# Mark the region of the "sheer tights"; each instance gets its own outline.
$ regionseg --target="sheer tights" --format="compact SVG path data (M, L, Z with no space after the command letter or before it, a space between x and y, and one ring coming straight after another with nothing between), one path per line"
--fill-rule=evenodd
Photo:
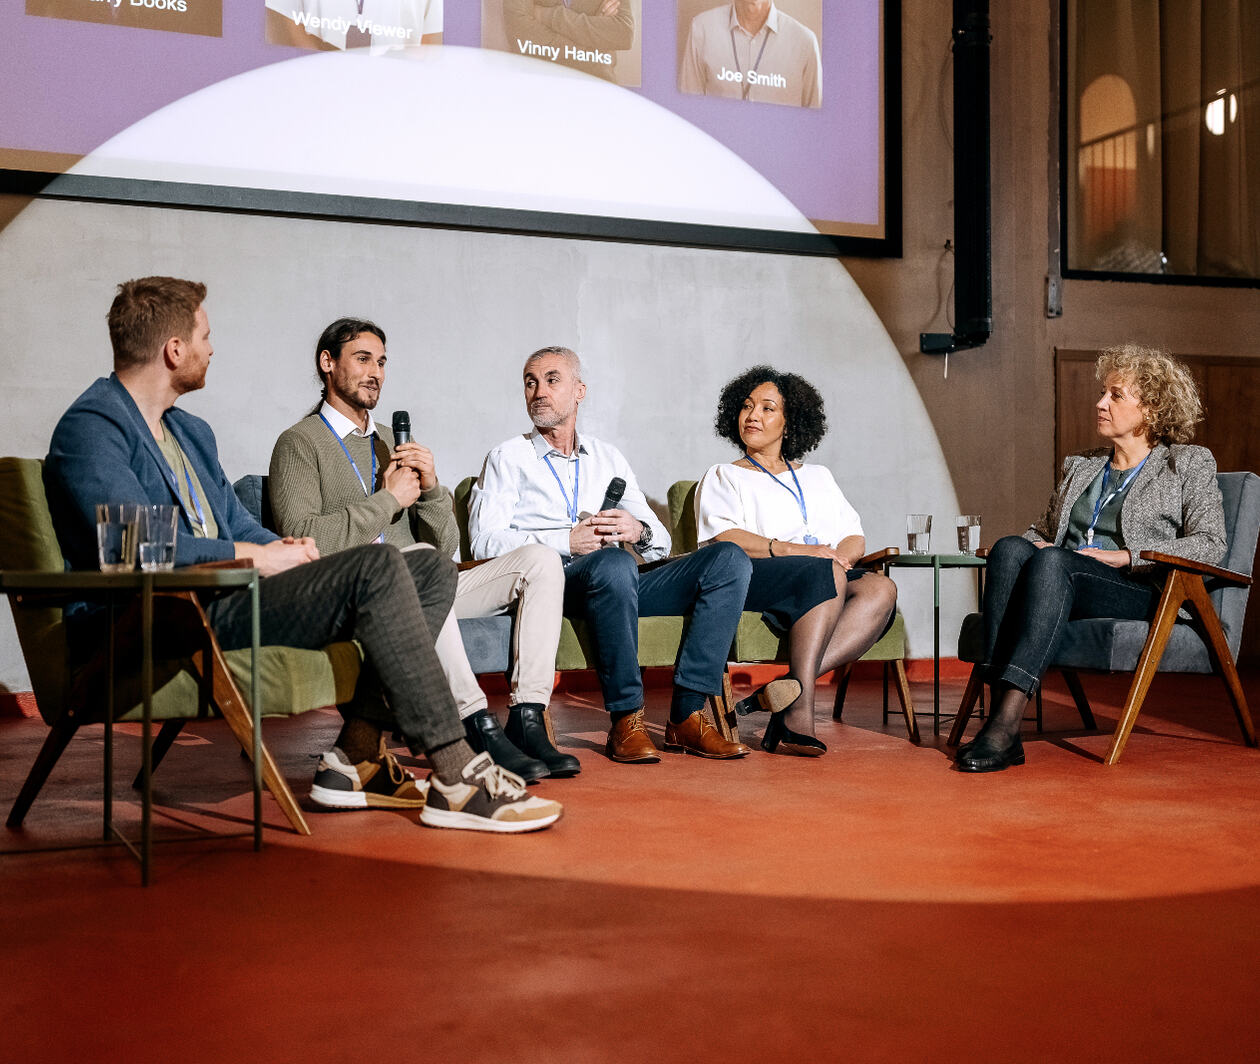
M838 565L836 569L837 596L816 606L793 624L789 633L789 675L801 682L802 693L786 711L785 725L793 731L811 736L815 734L814 715L815 688L817 676L859 659L881 636L896 607L896 587L891 580L880 574L868 573L852 582Z

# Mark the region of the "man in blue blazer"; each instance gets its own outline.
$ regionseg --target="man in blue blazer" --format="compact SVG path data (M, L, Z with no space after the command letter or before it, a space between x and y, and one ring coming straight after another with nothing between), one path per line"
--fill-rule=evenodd
M358 639L385 700L361 696L342 710L345 722L334 749L321 759L312 793L313 800L330 808L423 807L421 822L436 826L516 833L546 827L561 816L559 803L527 797L523 781L469 748L450 692L433 650L434 637L451 609L456 583L454 564L434 551L401 552L386 544L370 544L321 559L312 538L278 537L260 526L239 503L219 462L214 434L206 422L173 406L179 396L204 386L212 351L203 284L167 277L149 277L120 284L108 317L115 373L92 384L63 415L54 432L44 473L49 505L64 554L73 568L95 568L95 506L100 503L176 504L180 513L175 565L249 557L261 572L261 636L263 644L318 648L340 639ZM207 603L206 612L223 650L250 645L249 596L239 591ZM381 728L397 726L413 753L426 753L434 768L427 790L386 751Z

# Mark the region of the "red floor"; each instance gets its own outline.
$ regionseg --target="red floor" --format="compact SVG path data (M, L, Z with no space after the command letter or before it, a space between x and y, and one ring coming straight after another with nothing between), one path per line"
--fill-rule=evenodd
M588 695L568 694L555 709L563 745L583 757L583 775L538 789L567 803L564 820L540 835L507 838L423 829L403 813L311 813L312 838L286 832L269 798L267 847L256 855L242 839L158 846L154 886L140 889L136 864L116 850L0 857L0 1058L16 1061L574 1061L1179 1061L1255 1059L1260 1020L1253 1001L1260 944L1260 751L1244 748L1217 682L1161 676L1119 766L1100 765L1109 737L1083 731L1061 687L1047 691L1046 736L1027 736L1028 765L985 777L952 773L942 740L909 745L897 717L881 725L877 682L854 682L843 726L819 720L831 753L815 762L755 753L739 763L669 756L658 766L615 766L601 756L604 719ZM222 723L191 725L157 776L163 833L239 829L250 811L245 770ZM0 849L91 837L99 828L99 727L74 742L19 834L0 828ZM267 739L300 796L339 719L327 711L266 725ZM45 732L37 721L0 721L0 804L7 810ZM1087 678L1101 722L1110 729L1124 681ZM120 766L137 747L131 735L120 742ZM1260 708L1260 682L1250 677L1247 695ZM930 706L931 685L915 685L920 704Z

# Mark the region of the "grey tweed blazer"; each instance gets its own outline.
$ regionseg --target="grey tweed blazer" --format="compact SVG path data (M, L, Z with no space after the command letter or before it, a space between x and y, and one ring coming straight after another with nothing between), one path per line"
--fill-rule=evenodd
M1141 550L1154 550L1214 565L1223 558L1226 548L1224 513L1216 476L1216 461L1208 449L1195 445L1157 444L1123 499L1119 523L1123 542L1132 555L1130 573L1150 573L1156 566L1139 560ZM1103 468L1112 449L1101 448L1065 457L1061 481L1052 496L1045 514L1024 533L1026 539L1063 544L1073 506Z

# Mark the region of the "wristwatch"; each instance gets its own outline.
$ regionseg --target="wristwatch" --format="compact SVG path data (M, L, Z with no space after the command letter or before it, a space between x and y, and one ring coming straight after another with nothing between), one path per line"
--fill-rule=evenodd
M651 546L653 539L653 534L651 526L646 522L641 522L643 530L639 538L634 545L637 552L642 553Z

